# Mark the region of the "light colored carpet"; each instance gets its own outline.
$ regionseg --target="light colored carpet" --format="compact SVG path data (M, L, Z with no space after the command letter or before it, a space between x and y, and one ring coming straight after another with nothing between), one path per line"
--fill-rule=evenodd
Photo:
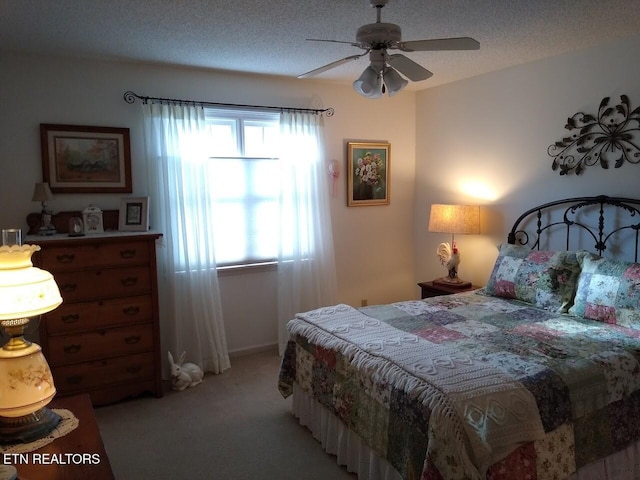
M336 464L336 458L325 453L307 429L301 426L291 412L291 398L284 400L276 388L280 359L275 352L267 352L232 359L232 368L221 375L206 375L204 383L181 392L166 391L163 398L142 397L95 409L98 423L116 480L173 480L180 479L251 480L260 479L273 480L355 480L356 476Z

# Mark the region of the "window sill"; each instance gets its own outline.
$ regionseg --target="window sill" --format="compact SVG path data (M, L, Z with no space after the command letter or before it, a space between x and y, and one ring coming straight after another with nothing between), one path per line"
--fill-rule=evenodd
M277 271L277 264L276 260L271 262L267 262L243 265L219 266L217 269L218 276L221 277L230 275L234 275L252 273L256 273L272 271Z

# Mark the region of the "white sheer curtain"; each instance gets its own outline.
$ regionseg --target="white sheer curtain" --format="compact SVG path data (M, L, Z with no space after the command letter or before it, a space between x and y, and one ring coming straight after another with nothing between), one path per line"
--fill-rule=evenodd
M160 296L163 344L177 356L186 351L187 361L198 364L204 371L219 373L230 367L226 342L216 267L211 216L212 203L207 192L210 165L203 153L205 121L203 108L188 106L148 104L143 105L146 155L150 186L152 226L163 233L163 248L159 248Z
M298 313L335 303L336 293L336 281L332 231L329 207L329 176L324 160L322 116L313 114L288 112L281 114L281 143L280 162L281 166L280 237L280 249L278 261L278 308L279 348L282 355L288 339L286 323Z

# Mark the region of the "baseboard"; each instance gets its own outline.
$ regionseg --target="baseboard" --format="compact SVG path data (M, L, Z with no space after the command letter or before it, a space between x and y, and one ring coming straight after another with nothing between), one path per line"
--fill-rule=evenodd
M254 346L240 349L228 352L230 359L246 356L254 354L268 352L272 352L277 355L278 353L278 343L274 344L267 344L258 346Z

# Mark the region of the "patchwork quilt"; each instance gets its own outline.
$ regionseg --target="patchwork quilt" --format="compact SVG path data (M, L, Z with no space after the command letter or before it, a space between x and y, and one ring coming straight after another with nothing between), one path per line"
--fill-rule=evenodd
M640 331L542 309L520 301L490 296L481 291L355 309L343 304L299 314L288 326L291 336L281 366L279 388L284 397L292 394L294 382L356 433L379 455L389 461L404 479L564 479L584 465L607 456L640 440Z

